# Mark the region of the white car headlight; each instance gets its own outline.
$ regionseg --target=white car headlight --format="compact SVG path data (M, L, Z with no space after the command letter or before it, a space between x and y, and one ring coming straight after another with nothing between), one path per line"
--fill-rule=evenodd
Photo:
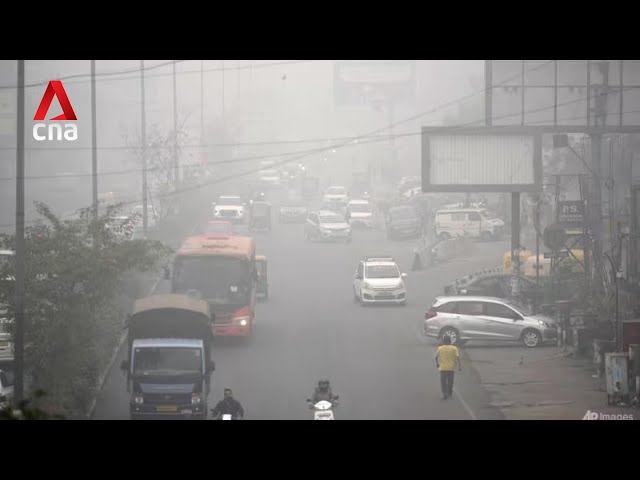
M362 287L365 289L371 289L371 283L370 285L367 281L363 282Z
M144 399L142 395L140 394L138 394L134 396L134 403L139 405L140 404L144 403Z
M547 328L554 328L554 325L552 325L548 323L541 320L538 320L539 325L540 325Z

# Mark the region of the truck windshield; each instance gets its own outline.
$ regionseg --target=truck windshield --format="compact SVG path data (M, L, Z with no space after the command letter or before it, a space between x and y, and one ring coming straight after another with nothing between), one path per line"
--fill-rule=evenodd
M146 375L144 376L159 375L196 374L201 374L203 369L202 350L198 348L172 347L140 347L134 349L134 355L133 362L135 375Z
M238 258L218 256L190 256L179 259L176 264L173 292L186 294L191 290L196 290L202 294L202 298L210 302L227 305L243 305L248 303L252 286L250 267L250 261Z

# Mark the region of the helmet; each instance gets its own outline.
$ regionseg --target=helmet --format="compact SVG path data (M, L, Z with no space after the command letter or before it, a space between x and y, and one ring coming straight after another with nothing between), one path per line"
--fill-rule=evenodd
M321 391L325 391L329 389L330 385L329 380L325 379L321 379L318 383L318 387Z

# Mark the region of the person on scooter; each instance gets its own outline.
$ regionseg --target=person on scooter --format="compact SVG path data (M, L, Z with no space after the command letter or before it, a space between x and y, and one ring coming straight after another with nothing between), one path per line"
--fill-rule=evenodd
M310 405L311 407L320 401L324 400L334 404L338 397L333 395L330 384L329 380L323 379L318 382L318 385L315 390L310 400L311 400Z
M244 416L244 410L240 403L235 399L233 398L233 394L231 388L225 388L224 393L224 399L218 402L214 409L210 410L215 419L216 418L226 414L232 415L232 419L242 419Z

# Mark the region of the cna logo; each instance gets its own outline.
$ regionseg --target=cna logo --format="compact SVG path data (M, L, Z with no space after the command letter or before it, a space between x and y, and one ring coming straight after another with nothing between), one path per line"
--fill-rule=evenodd
M64 113L49 120L53 121L76 121L77 118L61 81L55 80L49 82L39 106L34 117L34 121L44 121L54 97L57 97ZM74 141L78 139L77 123L65 123L63 131L63 125L59 123L35 123L33 129L33 136L36 141L53 140L61 140Z

